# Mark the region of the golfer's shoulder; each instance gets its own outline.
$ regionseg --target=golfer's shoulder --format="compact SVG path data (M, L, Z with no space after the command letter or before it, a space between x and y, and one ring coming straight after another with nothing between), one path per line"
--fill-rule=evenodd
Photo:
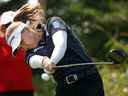
M55 16L48 18L48 22L52 22L59 21L63 21L64 23L64 21L61 17Z
M55 28L53 29L60 28L64 28L66 25L65 21L60 17L54 16L55 17L50 17L47 22L48 27L51 28Z

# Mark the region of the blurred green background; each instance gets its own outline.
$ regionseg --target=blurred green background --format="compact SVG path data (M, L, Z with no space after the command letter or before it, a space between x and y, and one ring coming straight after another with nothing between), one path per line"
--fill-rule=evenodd
M71 27L73 31L78 37L81 41L86 49L87 49L88 53L94 60L98 61L102 61L106 60L106 55L108 51L114 48L120 48L128 52L128 0L45 0L45 2L43 5L47 6L46 10L46 14L47 18L51 17L52 16L59 16L65 20ZM128 64L124 64L122 65L111 65L97 66L102 77L104 83L104 87L106 96L128 96ZM54 96L55 92L55 88L56 84L52 78L48 81L43 81L38 74L34 74L33 77L33 82L36 86L37 91L35 92L35 96ZM0 0L0 14L4 11L11 10L11 9L15 10L25 3L26 3L27 0Z

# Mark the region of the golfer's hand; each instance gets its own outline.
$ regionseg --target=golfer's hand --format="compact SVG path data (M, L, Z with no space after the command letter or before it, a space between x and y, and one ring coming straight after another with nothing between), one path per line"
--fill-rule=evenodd
M43 67L45 70L51 72L49 73L54 73L55 71L55 67L56 65L52 63L50 59L48 57L44 57L43 63Z

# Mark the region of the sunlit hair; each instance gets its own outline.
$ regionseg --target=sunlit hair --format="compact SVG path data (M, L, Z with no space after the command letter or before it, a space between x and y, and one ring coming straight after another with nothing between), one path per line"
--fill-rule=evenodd
M14 19L14 21L21 21L25 23L29 22L30 23L30 27L31 26L36 24L33 24L34 22L37 23L37 22L42 23L42 24L46 22L45 16L45 12L44 11L41 7L40 4L38 6L34 6L31 4L28 3L24 5L15 13L17 14ZM36 18L36 21L35 18L32 17L35 15L39 18Z

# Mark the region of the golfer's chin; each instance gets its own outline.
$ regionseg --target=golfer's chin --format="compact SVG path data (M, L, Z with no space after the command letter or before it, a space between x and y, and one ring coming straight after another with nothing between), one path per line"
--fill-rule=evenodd
M34 43L36 44L30 45L29 49L36 48L38 45L38 43Z
M26 51L37 47L39 45L37 44L31 44L33 45L29 44L25 44L24 46L20 46L25 50L26 50Z

